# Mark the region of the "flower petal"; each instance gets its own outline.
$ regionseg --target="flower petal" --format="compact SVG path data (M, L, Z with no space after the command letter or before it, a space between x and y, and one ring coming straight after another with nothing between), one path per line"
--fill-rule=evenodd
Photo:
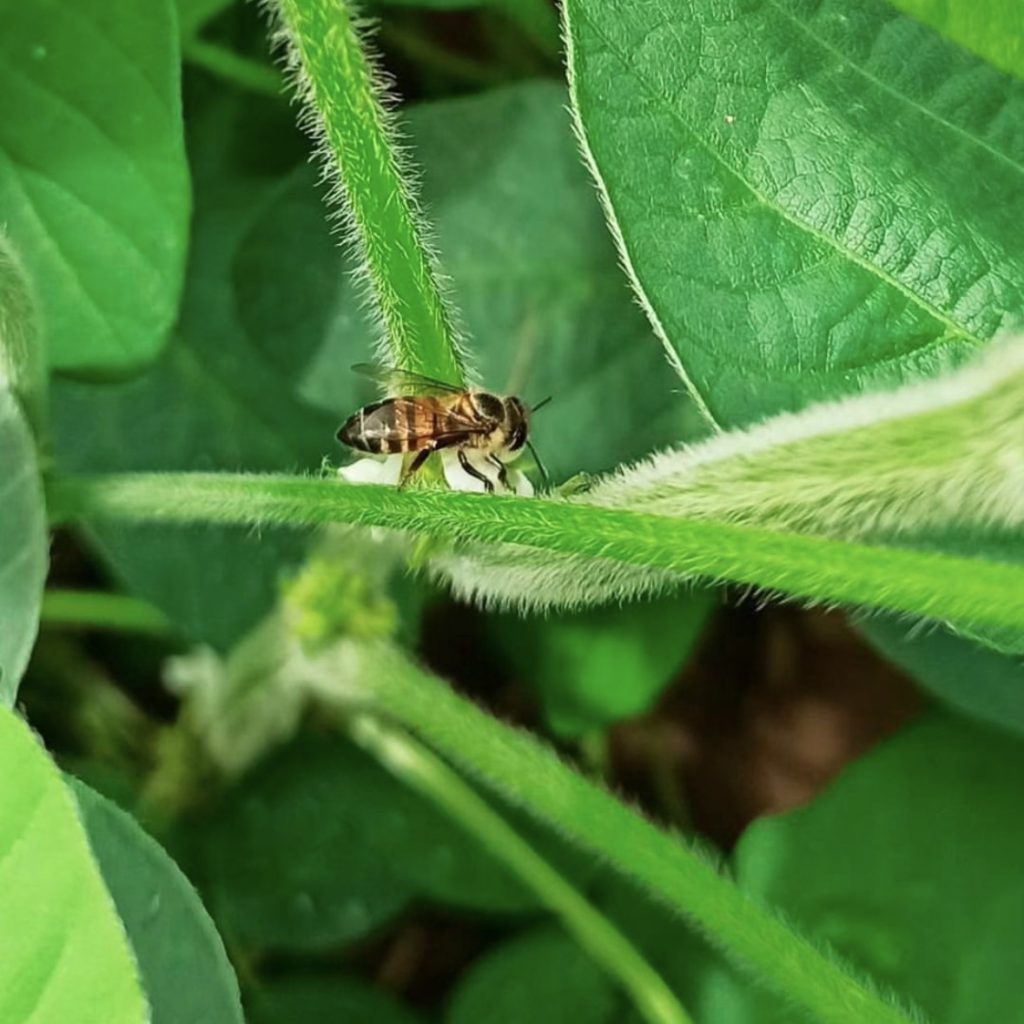
M363 458L347 466L340 467L337 472L339 477L351 484L375 484L397 486L401 475L404 455L400 453L380 458Z
M474 469L491 481L497 493L514 493L519 496L532 497L534 493L533 485L524 474L513 468L507 467L507 475L510 487L506 488L502 485L498 476L498 468L481 453L467 448L466 453L467 460ZM459 461L457 449L444 449L441 453L444 476L450 488L454 490L482 493L486 491L484 483L464 470Z

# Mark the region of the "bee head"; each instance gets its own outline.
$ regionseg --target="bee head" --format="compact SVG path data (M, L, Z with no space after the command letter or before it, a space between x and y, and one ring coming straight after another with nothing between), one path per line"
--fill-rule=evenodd
M476 391L472 393L471 399L479 416L485 419L499 423L505 418L506 414L505 404L502 399L495 395L484 391Z
M505 401L505 413L507 438L506 445L509 451L517 451L523 447L527 440L529 427L529 413L523 402L515 397L507 397Z

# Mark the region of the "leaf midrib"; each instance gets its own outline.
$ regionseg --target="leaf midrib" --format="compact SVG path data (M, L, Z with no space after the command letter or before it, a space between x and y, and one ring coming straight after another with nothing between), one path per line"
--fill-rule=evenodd
M882 268L842 245L839 241L808 225L755 188L715 147L697 132L663 95L659 93L636 67L627 60L627 56L599 26L583 12L582 7L577 7L577 13L603 42L608 50L618 61L627 74L636 78L646 91L693 140L762 205L784 221L809 236L816 239L853 264L859 266L899 293L937 322L943 324L948 331L979 347L988 340L973 333L909 288Z

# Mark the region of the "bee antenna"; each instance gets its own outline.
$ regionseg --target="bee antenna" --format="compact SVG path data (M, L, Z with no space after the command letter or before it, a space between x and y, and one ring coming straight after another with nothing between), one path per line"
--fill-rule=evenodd
M530 409L531 414L534 413L550 402L551 402L553 396L548 396L535 405L533 405Z
M531 441L527 440L526 444L541 474L546 488L550 490L551 484L551 479L546 467L537 452Z

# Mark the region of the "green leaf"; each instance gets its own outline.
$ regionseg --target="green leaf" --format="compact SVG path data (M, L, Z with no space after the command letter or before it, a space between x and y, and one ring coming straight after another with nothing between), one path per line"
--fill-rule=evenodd
M583 1024L608 1024L617 1019L620 1000L606 975L573 941L557 928L543 927L526 933L500 946L475 963L456 988L445 1016L445 1024L521 1024L524 1020L536 1024L559 1024L569 1020Z
M890 0L893 6L936 29L952 41L982 57L998 68L1024 78L1024 31L1022 27L1022 14L1019 0Z
M311 975L277 979L251 993L246 999L250 1024L315 1024L319 1022L345 1022L375 1024L414 1024L419 1018L402 1004L358 978L340 976L320 977Z
M374 829L404 824L403 810L392 806L389 798L396 794L385 778L339 743L307 743L290 747L263 762L230 793L209 822L195 836L204 892L216 922L229 941L249 948L316 951L349 942L376 929L403 909L413 894L392 869L396 852L374 842Z
M232 282L233 267L248 226L260 217L278 185L263 169L264 150L246 151L243 143L225 142L251 131L265 145L287 150L290 137L280 126L288 113L268 115L266 104L220 101L205 109L195 125L191 145L196 172L196 219L179 334L149 372L118 386L57 381L53 413L57 464L64 473L102 469L315 468L332 445L337 419L318 415L292 398L282 386L275 364L254 347L239 320L239 300ZM129 589L159 606L186 637L228 649L276 600L280 575L300 558L305 546L301 539L271 531L256 539L249 531L217 529L182 530L142 527L95 529L91 539ZM301 263L296 251L281 256ZM83 423L99 424L102 428L83 430Z
M858 623L860 630L882 655L912 676L925 689L947 705L982 721L1020 734L1024 732L1024 661L1021 657L999 653L939 627L923 631L894 619L864 616Z
M738 880L749 892L784 909L792 919L869 971L877 981L916 1001L937 1024L980 1024L984 1021L1017 1019L1024 1013L1019 952L1024 941L1024 887L1019 870L1024 853L1024 831L1018 810L1024 778L1024 747L1019 740L964 721L935 716L908 729L854 765L807 809L756 823L742 838L735 857ZM703 1019L740 1024L791 1021L791 1008L769 1003L752 985L723 978L709 988Z
M574 738L646 712L688 659L714 604L713 592L700 589L687 594L621 606L601 606L581 612L526 618L509 614L488 621L488 626L506 662L538 691L548 726L560 738Z
M6 709L0 709L0 846L0 921L0 1020L10 1024L142 1024L150 1019L127 939L93 858L72 798L56 768L27 726Z
M407 113L409 144L423 170L423 203L434 222L437 247L451 280L483 382L492 389L521 393L534 403L551 393L555 400L538 415L534 430L537 445L555 478L604 470L693 433L699 423L628 295L575 149L559 86L532 82L467 98L416 106ZM343 400L352 393L351 365L367 349L374 332L323 219L310 170L304 168L251 230L235 265L234 287L248 335L308 401L336 415L350 413Z
M128 814L78 780L68 778L68 784L76 800L95 856L133 948L152 1013L152 1024L243 1024L238 985L222 944L194 889L168 855Z
M307 735L260 765L236 787L202 828L197 849L210 906L222 930L233 940L259 948L314 950L341 945L370 932L402 910L417 895L471 908L507 912L533 907L535 901L471 837L350 744L337 738Z
M48 563L48 538L46 512L34 440L12 393L0 386L0 524L0 616L0 700L9 707L13 704L37 634L43 589Z
M960 362L992 337L1004 316L1024 313L1024 245L1017 227L1024 215L1024 88L876 0L644 1L623 5L601 0L566 0L573 102L625 264L669 357L715 421L726 427L880 384L894 384Z
M51 365L66 370L121 371L146 364L161 350L175 317L181 288L188 229L189 193L180 104L178 39L171 0L35 0L1 0L0 91L5 97L5 114L0 123L0 203L8 230L27 266L41 302Z

